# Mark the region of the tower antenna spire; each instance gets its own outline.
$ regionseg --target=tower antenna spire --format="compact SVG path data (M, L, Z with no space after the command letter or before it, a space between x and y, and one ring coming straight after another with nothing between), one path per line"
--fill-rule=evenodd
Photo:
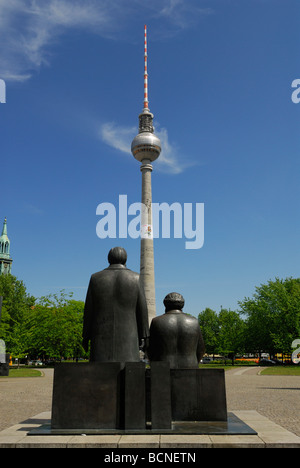
M144 109L149 109L148 94L148 81L147 62L147 25L145 25L144 28Z

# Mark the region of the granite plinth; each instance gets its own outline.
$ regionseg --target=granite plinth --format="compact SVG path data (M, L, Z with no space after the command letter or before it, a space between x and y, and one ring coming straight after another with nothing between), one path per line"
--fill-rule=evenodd
M88 429L84 428L70 429L53 429L50 424L46 424L32 430L28 434L29 436L38 435L79 435L83 434L90 435L107 435L112 434L127 435L154 435L158 434L191 435L205 435L254 435L258 433L233 413L229 412L226 421L172 421L170 428L166 429L151 428L150 423L147 428L141 429Z
M51 429L55 431L73 430L81 432L99 433L103 431L128 431L132 433L142 433L152 431L190 432L205 433L213 426L217 433L221 430L227 432L232 425L232 419L228 424L224 371L220 369L170 369L168 362L151 362L151 368L146 370L144 362L115 363L102 363L96 362L72 364L60 364L55 368L54 373Z

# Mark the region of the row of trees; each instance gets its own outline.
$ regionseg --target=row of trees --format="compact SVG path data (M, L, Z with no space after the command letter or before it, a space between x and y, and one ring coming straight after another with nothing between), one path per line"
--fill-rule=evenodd
M220 354L233 357L238 354L267 352L272 356L276 353L292 353L292 341L300 337L300 279L287 278L283 280L276 279L258 287L252 298L246 298L240 302L238 311L223 309L218 313L208 308L201 312L198 317L208 354ZM31 359L39 357L43 359L67 357L86 357L81 344L84 302L72 300L72 294L67 295L63 290L59 295L52 295L37 299L27 293L24 283L11 275L1 275L0 280L0 294L3 298L2 315L0 323L0 339L5 341L7 350L15 357L22 358L26 356Z
M292 353L292 343L295 339L300 338L300 279L287 278L283 280L277 278L274 280L257 287L252 298L246 298L239 303L239 311L233 311L222 309L219 314L208 308L199 314L199 321L206 345L206 351L210 354L218 354L233 355L248 353L260 354L267 353L273 356L277 353Z

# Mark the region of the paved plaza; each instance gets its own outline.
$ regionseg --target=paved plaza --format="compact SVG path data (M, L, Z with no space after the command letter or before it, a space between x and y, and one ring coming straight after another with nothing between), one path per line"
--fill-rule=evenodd
M210 436L196 435L188 436L168 435L131 436L127 435L95 436L26 436L26 431L48 421L51 416L53 369L43 369L44 376L39 378L0 378L0 446L27 446L31 444L50 446L84 446L127 447L206 447L225 446L260 447L276 446L280 447L291 446L300 447L300 423L299 419L300 411L300 376L268 376L260 375L259 368L237 368L225 372L228 411L233 413L258 432L258 435L236 436Z

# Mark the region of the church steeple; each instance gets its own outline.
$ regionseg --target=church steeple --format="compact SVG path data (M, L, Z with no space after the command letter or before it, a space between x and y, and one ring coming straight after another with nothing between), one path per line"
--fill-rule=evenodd
M10 274L11 272L12 261L13 261L10 257L10 241L7 235L7 220L5 217L3 225L2 233L0 237L0 275L3 274Z

